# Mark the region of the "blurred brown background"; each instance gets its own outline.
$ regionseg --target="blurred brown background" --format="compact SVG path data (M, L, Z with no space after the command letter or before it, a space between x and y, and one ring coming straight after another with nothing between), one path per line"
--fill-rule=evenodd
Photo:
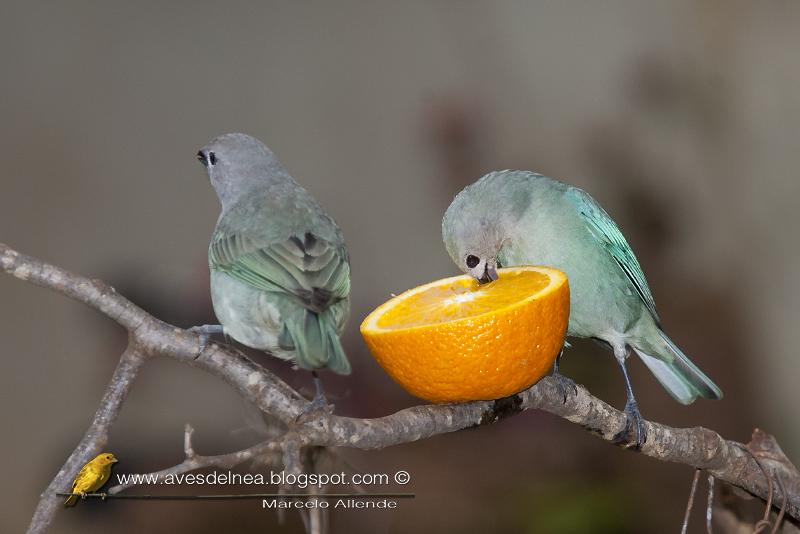
M357 335L360 318L392 293L456 272L440 241L440 217L456 192L491 169L533 169L586 188L615 216L642 262L667 329L675 341L725 390L725 400L683 407L672 401L638 361L632 363L634 384L644 416L670 425L708 425L732 439L747 441L754 425L776 434L791 459L800 460L797 389L800 361L795 340L800 299L797 159L800 154L800 3L796 2L228 2L3 2L0 16L2 189L0 195L0 241L88 276L103 278L158 317L184 327L211 321L205 249L218 213L216 198L194 153L215 134L239 130L262 138L340 223L351 249L354 311L345 341L355 371L350 378L325 377L339 414L375 417L417 403L382 373ZM357 472L410 471L418 498L395 512L337 512L331 517L333 532L678 532L693 471L619 450L550 415L530 412L492 426L378 452L340 451ZM124 344L124 335L112 322L59 295L0 276L0 309L2 414L0 532L19 532L26 527L39 494L83 434ZM122 459L117 472L149 472L181 461L183 423L193 423L199 453L223 453L259 439L232 389L198 370L161 359L147 365L113 431L109 447ZM276 515L253 502L189 503L90 502L58 515L53 532L278 532ZM625 403L621 377L609 351L580 342L564 359L564 372L619 408ZM295 387L310 388L309 377L272 360L261 360ZM298 514L289 514L281 532L301 531Z

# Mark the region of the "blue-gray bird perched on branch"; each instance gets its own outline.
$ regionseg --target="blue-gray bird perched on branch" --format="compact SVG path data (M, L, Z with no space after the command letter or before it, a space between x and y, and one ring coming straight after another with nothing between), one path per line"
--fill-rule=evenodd
M351 369L339 338L349 314L350 272L348 252L340 228L303 187L297 183L268 148L256 138L240 133L220 135L199 151L198 157L203 164L221 203L221 212L209 246L209 265L211 273L211 293L215 314L222 325L207 325L195 328L203 337L203 347L209 334L222 332L246 346L266 351L276 357L294 362L298 367L312 371L317 391L312 407L317 408L327 406L316 371L325 367L339 374L349 374Z
M627 397L625 409L628 425L621 438L635 430L637 447L646 439L641 418L624 363L632 348L677 402L689 404L699 396L719 400L723 393L668 337L661 328L653 297L637 259L614 221L594 199L582 190L532 172L507 170L488 174L459 193L446 211L443 220L443 238L449 254L462 271L485 283L497 278L496 268L532 264L552 266L568 274L571 293L568 336L598 339L612 349L624 375ZM558 375L558 359L553 372L560 381L566 380Z

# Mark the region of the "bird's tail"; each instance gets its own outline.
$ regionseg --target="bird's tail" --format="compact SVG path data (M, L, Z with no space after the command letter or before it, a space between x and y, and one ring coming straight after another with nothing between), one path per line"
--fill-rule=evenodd
M649 343L653 348L654 355L649 354L640 348L631 346L662 385L677 401L683 404L690 404L699 396L704 398L717 400L722 398L723 394L719 387L698 368L668 337L664 332L659 329L660 343Z
M68 496L64 503L64 507L69 507L74 506L77 502L78 497L75 495L70 495L72 496Z
M306 309L300 309L297 313L285 319L286 332L291 338L290 342L295 353L294 359L298 366L305 369L314 369L327 368L339 374L350 374L351 370L349 362L341 344L337 330L334 316L329 310L319 313ZM286 336L282 335L279 341L283 347L287 344Z

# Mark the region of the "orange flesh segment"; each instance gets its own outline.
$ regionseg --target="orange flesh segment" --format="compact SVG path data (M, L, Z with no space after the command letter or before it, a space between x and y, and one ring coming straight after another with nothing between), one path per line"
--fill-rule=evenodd
M480 284L472 279L466 279L444 286L435 286L408 297L399 302L378 319L377 324L380 328L392 330L444 323L495 311L516 304L540 292L550 285L551 280L548 275L534 271L501 273L499 280L486 284Z

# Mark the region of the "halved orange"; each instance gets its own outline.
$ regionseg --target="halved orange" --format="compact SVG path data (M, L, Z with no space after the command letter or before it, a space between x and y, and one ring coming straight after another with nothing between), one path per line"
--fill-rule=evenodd
M454 402L497 399L514 394L532 385L548 372L563 344L569 317L569 288L566 274L553 268L527 266L499 269L499 280L480 286L471 276L459 276L440 280L409 290L379 306L365 318L361 325L361 333L373 355L386 372L411 394L431 402Z

